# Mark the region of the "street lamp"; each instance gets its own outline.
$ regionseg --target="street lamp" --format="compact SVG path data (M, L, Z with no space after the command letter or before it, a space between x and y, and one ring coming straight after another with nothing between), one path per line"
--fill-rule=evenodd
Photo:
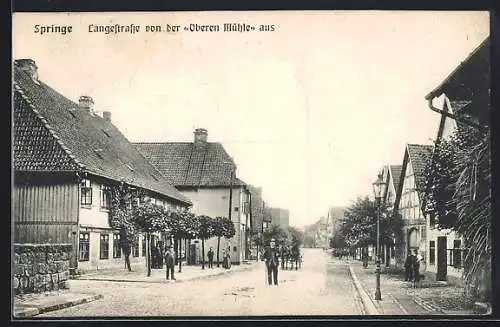
M376 281L375 300L381 300L380 281L380 275L381 271L380 264L380 209L382 194L382 189L385 184L383 181L382 175L383 174L379 173L376 181L372 184L375 198L375 202L377 207L377 237L376 260Z

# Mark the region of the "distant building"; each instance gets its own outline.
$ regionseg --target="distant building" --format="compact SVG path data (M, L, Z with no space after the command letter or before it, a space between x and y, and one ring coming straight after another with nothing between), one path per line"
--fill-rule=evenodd
M272 207L268 209L271 216L271 223L285 229L289 227L289 212L288 210L279 208Z

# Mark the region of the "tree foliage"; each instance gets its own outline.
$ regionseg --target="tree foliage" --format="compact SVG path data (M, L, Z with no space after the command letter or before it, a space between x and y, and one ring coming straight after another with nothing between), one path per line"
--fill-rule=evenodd
M453 198L453 202L456 206L458 217L456 231L464 237L465 245L468 249L464 264L464 278L472 294L484 300L491 301L491 265L492 243L491 194L491 159L490 136L489 132L477 138L475 144L458 148L455 157L455 161L457 176Z
M490 301L491 295L491 284L487 285L492 276L487 274L491 271L492 236L491 217L491 159L490 136L489 129L485 132L469 126L461 125L448 140L440 140L436 147L432 162L426 166L426 193L424 197L424 212L435 217L439 228L451 228L464 238L467 253L464 262L464 278L469 291L476 296Z
M393 215L389 207L383 203L378 208L375 202L366 197L364 198L359 198L346 210L344 219L341 221L342 225L339 231L348 247L365 247L369 245L375 245L377 241L377 215L380 214L379 230L380 232L380 245L392 245L396 237L396 242L402 238L402 229L403 223L400 215Z
M134 220L134 208L136 204L135 199L141 195L141 190L131 189L133 188L123 183L121 184L111 186L110 191L109 225L114 229L119 230L120 234L120 245L122 249L127 250L134 242L136 240L139 229Z
M202 240L205 240L210 238L214 236L214 219L208 216L204 215L201 215L196 217L195 222L196 220L197 230L197 237Z

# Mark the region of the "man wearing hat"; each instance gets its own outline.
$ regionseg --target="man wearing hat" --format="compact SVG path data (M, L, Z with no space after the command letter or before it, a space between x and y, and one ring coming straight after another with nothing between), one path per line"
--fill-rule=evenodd
M264 254L264 258L267 270L268 284L271 285L274 281L274 285L278 285L278 263L279 265L278 256L278 251L275 242L274 238L270 240L270 244L265 250Z
M166 279L169 280L169 276L171 275L171 280L176 280L174 276L174 273L175 261L173 248L170 244L165 252L166 273Z

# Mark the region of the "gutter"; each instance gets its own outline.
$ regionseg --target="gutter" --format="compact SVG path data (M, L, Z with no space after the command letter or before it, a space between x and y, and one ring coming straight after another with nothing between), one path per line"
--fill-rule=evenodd
M456 121L475 128L483 132L487 131L484 127L479 124L476 123L453 114L447 111L437 108L433 106L432 101L435 98L432 96L430 97L426 97L426 98L428 102L428 106L431 110L447 117Z

